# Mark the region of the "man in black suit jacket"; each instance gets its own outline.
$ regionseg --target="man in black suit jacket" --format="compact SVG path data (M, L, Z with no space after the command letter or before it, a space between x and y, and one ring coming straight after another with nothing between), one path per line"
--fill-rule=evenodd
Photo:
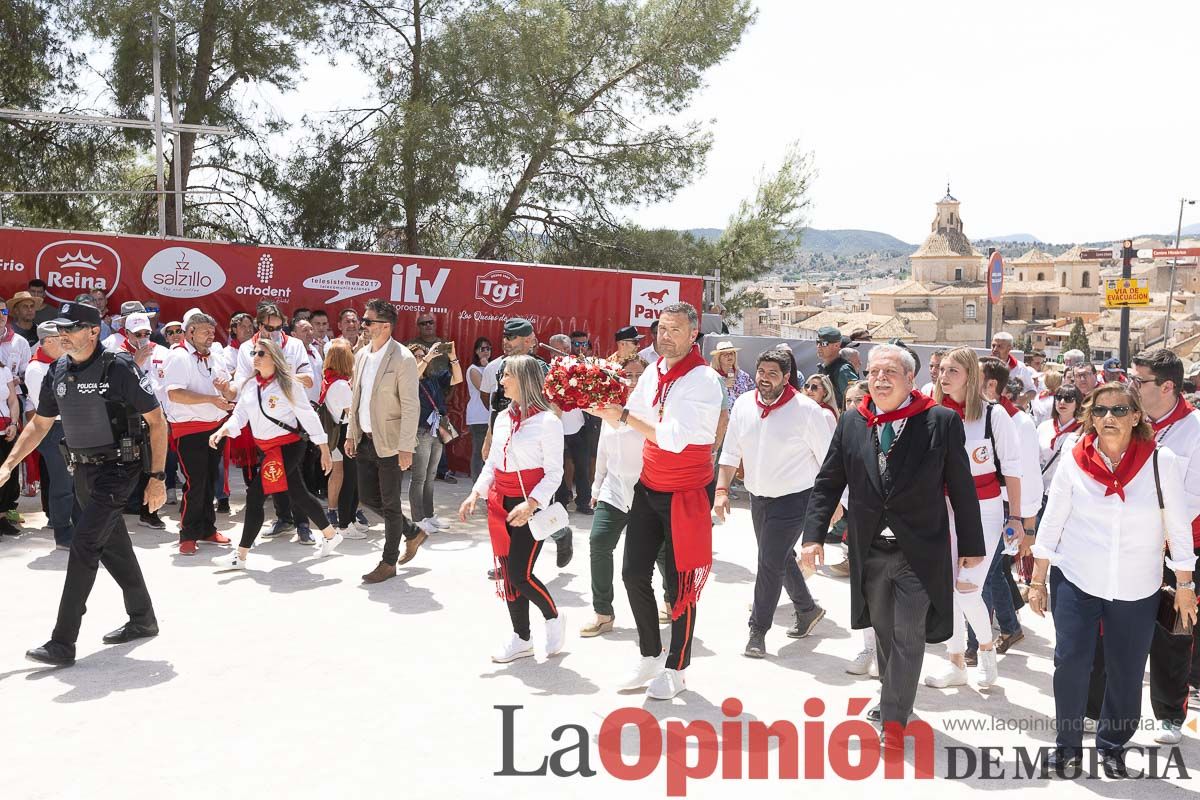
M905 726L911 713L920 676L925 644L946 641L952 634L953 592L949 520L946 499L953 510L960 562L969 567L981 562L985 552L979 507L965 445L964 427L956 414L913 390L916 367L911 354L893 345L875 345L867 362L870 394L859 408L842 415L810 498L804 527L802 557L810 567L823 560L822 546L832 516L847 485L851 489L847 515L853 629L872 627L876 633L881 688L880 721ZM900 740L890 733L884 743L894 746Z

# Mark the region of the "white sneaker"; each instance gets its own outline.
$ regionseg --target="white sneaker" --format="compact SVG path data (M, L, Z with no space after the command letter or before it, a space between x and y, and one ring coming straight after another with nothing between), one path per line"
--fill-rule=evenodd
M225 555L214 558L211 563L221 570L244 570L246 559L241 557L235 548L233 551Z
M1181 727L1173 724L1167 721L1162 721L1159 732L1154 737L1154 741L1159 744L1170 745L1179 744L1182 739Z
M343 536L335 531L334 537L326 539L322 536L319 540L318 551L316 555L317 558L323 558L333 554L338 546L343 542Z
M978 663L976 669L976 681L979 687L986 688L994 686L998 681L998 672L997 655L994 648L989 650L978 649Z
M854 675L867 675L876 659L876 655L874 650L864 649L849 663L845 669L846 673Z
M561 652L565 644L566 630L565 612L560 610L556 618L545 621L545 649L547 657L555 655Z
M661 657L640 657L632 674L619 684L618 690L634 690L642 688L649 681L657 675L662 668L661 663Z
M166 503L172 505L178 504L177 490L173 488L167 490L167 494Z
M651 683L646 692L647 696L653 699L662 700L672 699L687 688L683 670L668 669L663 670Z
M877 679L880 677L877 654L870 662L868 674L870 678Z
M925 685L935 688L945 688L968 684L967 670L963 667L959 667L952 662L947 662L943 670L938 673L926 675L924 681Z
M438 532L438 529L431 523L429 519L424 519L415 523L418 528L427 534L432 535Z
M336 533L345 539L358 540L362 540L367 538L365 530L357 527L357 525L353 525L348 528L337 528Z
M435 528L440 531L448 530L450 526L446 521L437 516L428 518L428 522Z
M498 651L491 656L491 660L496 663L508 663L521 658L534 656L534 650L531 640L522 639L514 632L510 640Z

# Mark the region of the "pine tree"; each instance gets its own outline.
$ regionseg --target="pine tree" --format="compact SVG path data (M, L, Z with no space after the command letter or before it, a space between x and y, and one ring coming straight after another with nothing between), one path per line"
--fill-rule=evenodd
M1070 333L1064 344L1064 350L1069 350L1076 349L1082 351L1087 361L1091 361L1091 354L1084 325L1081 318L1076 318L1073 325Z

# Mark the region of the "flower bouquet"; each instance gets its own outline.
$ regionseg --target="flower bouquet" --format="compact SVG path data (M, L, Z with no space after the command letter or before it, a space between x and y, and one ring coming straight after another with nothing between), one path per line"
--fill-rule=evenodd
M621 368L612 362L596 357L578 357L562 355L553 359L544 382L544 391L548 399L564 411L591 408L607 404L623 405L631 390L622 377Z

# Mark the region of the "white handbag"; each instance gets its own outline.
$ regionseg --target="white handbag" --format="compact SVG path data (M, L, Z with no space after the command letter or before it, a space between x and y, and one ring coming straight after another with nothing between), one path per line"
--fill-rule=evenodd
M550 505L535 512L529 520L528 526L534 539L538 541L544 541L558 531L569 526L568 512L560 502L555 502ZM526 501L529 499L519 470L517 470L518 479L522 489L522 493Z

